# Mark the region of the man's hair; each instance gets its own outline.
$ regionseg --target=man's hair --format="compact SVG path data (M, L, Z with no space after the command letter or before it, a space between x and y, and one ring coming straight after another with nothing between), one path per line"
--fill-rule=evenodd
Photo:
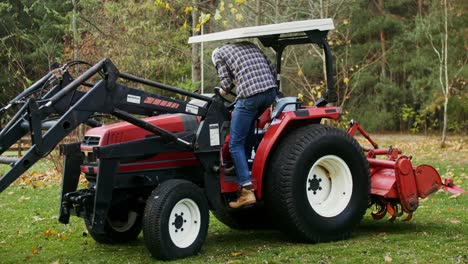
M213 65L216 66L216 64L215 55L219 52L219 48L215 48L212 53L212 57L211 57Z

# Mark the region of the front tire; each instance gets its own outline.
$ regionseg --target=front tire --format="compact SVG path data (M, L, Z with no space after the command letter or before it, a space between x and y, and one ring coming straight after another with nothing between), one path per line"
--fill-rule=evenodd
M323 242L339 240L348 238L353 230L360 222L367 208L370 184L368 163L359 144L351 136L336 128L327 126L314 124L297 129L283 139L273 154L265 181L265 198L267 206L273 219L278 219L279 228L294 239L309 242Z
M181 180L168 180L157 187L148 198L143 219L143 228L144 240L147 248L153 257L164 260L171 260L185 257L197 254L200 250L206 238L209 222L209 214L207 202L203 191L197 186L189 181Z

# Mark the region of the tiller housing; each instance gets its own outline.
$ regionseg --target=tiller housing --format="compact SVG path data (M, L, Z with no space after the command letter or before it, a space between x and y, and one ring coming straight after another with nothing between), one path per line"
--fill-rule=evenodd
M402 221L408 221L412 219L413 213L419 207L419 198L425 198L436 192L441 188L455 194L461 193L464 191L453 184L453 180L447 178L443 183L439 174L436 169L429 165L412 166L411 157L402 155L401 149L389 147L389 149L380 148L357 122L352 119L348 132L350 135L355 136L357 130L371 143L371 147L363 147L369 162L371 179L370 202L370 207L374 205L378 210L371 213L372 217L377 220L384 218L388 211L391 216L388 220L392 222L398 217L401 217L404 212L408 214ZM377 159L378 156L382 156L386 159Z

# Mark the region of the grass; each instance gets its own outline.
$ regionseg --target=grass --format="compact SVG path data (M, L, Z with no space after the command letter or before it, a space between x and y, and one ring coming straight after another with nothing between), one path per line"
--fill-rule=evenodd
M412 221L407 223L399 221L392 223L383 220L377 221L373 220L368 212L363 221L349 240L318 244L304 244L292 243L282 234L276 231L244 231L230 230L212 217L208 237L200 254L180 261L184 263L375 263L389 262L398 263L468 263L468 195L464 194L456 197L446 192L440 192L420 202L420 207L415 213ZM63 225L57 222L57 211L60 188L57 183L37 184L27 182L23 179L19 184L11 186L0 195L0 263L30 262L35 263L157 263L145 249L142 237L130 244L114 246L97 244L86 232L82 219L72 217L70 225ZM450 176L467 191L468 179L466 175L468 160L466 145L467 138L450 138L448 147L442 150L438 148L438 138L402 135L377 136L375 140L383 146L394 145L413 155L415 164L428 163L434 165L444 177Z

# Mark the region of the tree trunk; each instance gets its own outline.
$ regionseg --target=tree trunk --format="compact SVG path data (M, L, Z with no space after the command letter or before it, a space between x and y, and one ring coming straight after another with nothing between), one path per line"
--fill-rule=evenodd
M256 0L256 9L255 24L256 26L260 25L261 8L261 0Z
M443 127L441 143L441 148L445 147L446 136L447 124L447 118L448 102L450 94L450 89L448 79L448 21L447 4L447 0L443 0L444 8L444 29L443 52L443 56L444 78L444 87L443 87L445 99L444 104L444 108Z
M380 36L381 52L382 54L380 63L381 67L381 76L383 79L386 75L386 63L387 65L386 56L385 37L385 33L382 29L379 34ZM379 0L378 5L378 9L381 17L382 16L383 18L384 14L384 0Z
M72 0L73 9L72 18L73 41L73 60L75 61L79 60L78 40L79 38L77 26L77 4L76 0ZM79 127L78 131L80 138L85 136L86 131L86 126L82 124Z
M422 16L423 2L423 0L418 0L418 13L421 18Z
M78 41L77 22L77 17L76 19L77 13L77 7L76 0L72 0L73 10L72 17L72 21L73 39L73 60L78 60Z
M280 10L279 4L280 6L280 2L281 1L277 0L275 2L275 18L274 22L277 23L278 23L279 19L279 11L280 13L279 8Z
M446 136L447 124L447 118L448 102L448 98L449 97L445 96L444 105L443 126L443 129L442 134L441 143L440 147L443 148L445 147Z
M201 81L200 80L201 73L200 70L200 56L199 58L200 47L199 49L200 44L192 44L192 81L193 83ZM196 27L198 19L198 12L197 7L198 3L197 0L193 0L192 2L193 6L192 15L192 30Z

